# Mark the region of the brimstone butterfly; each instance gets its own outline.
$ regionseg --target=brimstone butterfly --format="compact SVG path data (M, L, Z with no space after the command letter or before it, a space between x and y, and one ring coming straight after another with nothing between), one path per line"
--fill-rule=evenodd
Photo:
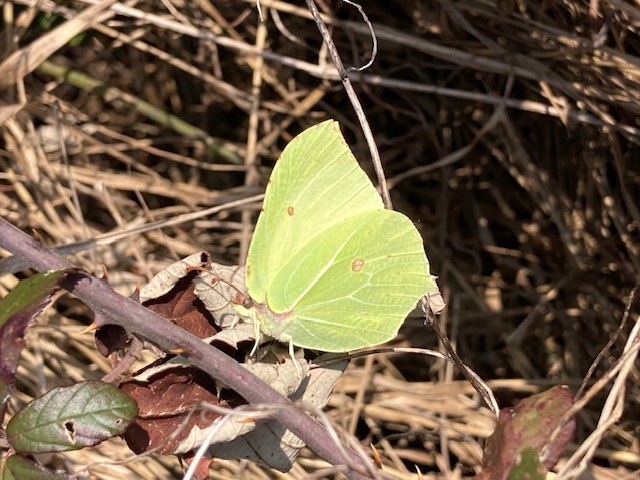
M384 209L382 199L348 147L335 121L326 121L302 132L286 146L275 166L266 189L263 209L258 218L246 263L246 287L252 301L248 312L262 333L291 345L329 352L343 352L383 343L395 337L402 323L422 296L439 290L431 275L421 236L409 218L398 212Z

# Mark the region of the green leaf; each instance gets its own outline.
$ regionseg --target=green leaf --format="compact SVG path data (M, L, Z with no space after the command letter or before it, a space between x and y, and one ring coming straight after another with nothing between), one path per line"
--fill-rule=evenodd
M43 466L32 461L20 455L12 455L0 462L0 480L66 480L72 478L61 472L55 472L49 470Z
M4 299L0 300L0 424L4 416L5 408L13 386L15 373L17 368L21 353L25 345L23 337L28 326L50 301L52 295L60 289L59 281L70 272L68 269L49 273L40 273L20 282Z
M38 15L38 24L42 30L47 31L51 30L55 26L65 21L58 15L49 13L45 13Z
M58 283L60 279L70 272L67 269L53 272L36 274L29 278L20 282L5 298L0 301L0 326L8 322L11 317L23 311L34 308L34 304L47 302L42 298L47 298L60 289Z
M138 410L136 403L126 394L112 385L96 381L88 381L65 387L55 388L39 398L34 400L12 418L7 425L6 432L7 440L16 451L26 453L37 453L67 451L95 445L108 438L123 433L137 414Z

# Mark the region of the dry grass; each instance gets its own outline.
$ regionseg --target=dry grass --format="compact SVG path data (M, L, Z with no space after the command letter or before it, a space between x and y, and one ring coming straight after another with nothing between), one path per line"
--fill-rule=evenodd
M620 334L596 365L589 386L602 377L610 381L579 410L577 436L567 455L583 446L596 448L585 464L593 479L631 478L640 468L640 371L631 367L625 391L618 386L620 420L589 439L603 410L617 418L604 401L614 376L605 374L619 360L639 311L633 304L626 324L619 329L627 301L640 272L640 116L640 8L620 0L569 2L404 0L391 6L376 1L364 6L380 41L374 66L352 78L379 146L395 207L417 221L449 306L443 322L461 357L493 388L502 406L557 383L567 383L575 392L610 336ZM67 24L56 35L63 47L42 40L50 14L76 19L86 3L16 0L4 3L0 59L26 52L38 61L25 62L10 81L1 76L0 111L0 215L27 231L33 229L47 246L70 245L65 251L77 265L97 273L106 265L112 285L126 294L169 262L205 248L220 262L238 263L246 251L258 203L232 202L261 192L274 158L294 133L329 116L338 119L366 169L368 154L354 115L306 9L283 1L260 1L267 22L261 24L253 2L207 0L117 3L97 16L88 35L70 40L84 23ZM352 364L331 397L330 417L381 452L386 471L398 478L417 478L415 464L429 478L468 478L479 470L482 440L493 431L494 419L477 395L450 365L408 355L382 355ZM83 306L65 296L29 334L13 408L55 386L102 376L110 368L95 351L91 336L77 334L91 320ZM74 470L90 465L93 478L180 478L181 467L171 458L134 458L117 440L50 460ZM361 65L372 45L367 29L355 10L341 3L327 19L345 64ZM211 478L302 478L327 466L306 450L293 470L285 476L234 462L215 463ZM434 347L436 336L416 319L405 324L397 343L404 346ZM17 278L4 274L0 289L11 289Z

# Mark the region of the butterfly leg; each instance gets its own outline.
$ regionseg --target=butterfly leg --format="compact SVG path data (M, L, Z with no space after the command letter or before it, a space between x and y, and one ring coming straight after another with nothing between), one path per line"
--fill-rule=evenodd
M295 351L294 346L292 341L290 339L289 344L289 353L297 373L301 379L305 376L304 375L301 364L298 360L295 355Z
M259 325L258 320L255 314L255 311L251 310L250 315L251 321L253 322L255 339L254 345L249 355L250 357L254 356L259 346L260 342L261 334Z

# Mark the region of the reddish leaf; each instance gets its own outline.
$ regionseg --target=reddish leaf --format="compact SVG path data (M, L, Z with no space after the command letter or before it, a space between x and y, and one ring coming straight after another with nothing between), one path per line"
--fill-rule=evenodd
M143 304L160 315L171 320L177 325L200 338L207 338L216 334L219 330L214 321L213 317L207 310L202 302L194 293L193 279L200 273L196 271L189 272L185 277L181 278L169 292L155 299L149 300Z
M96 330L95 337L96 348L101 355L107 357L113 353L126 349L131 344L131 338L123 327L116 325L108 324Z
M202 407L202 403L231 407L246 403L230 391L228 401L220 401L216 393L216 384L207 374L193 367L180 367L172 366L152 375L144 381L132 380L124 383L119 387L136 400L139 408L139 415L123 436L132 451L140 453L153 449L156 453L163 454L173 453L176 446L183 441L193 427L203 428L209 425L220 415Z
M483 460L484 470L474 478L478 480L498 480L507 479L513 467L520 462L523 457L523 452L528 449L534 449L539 455L548 442L550 436L559 424L561 418L573 404L572 392L565 386L556 386L542 393L523 399L514 407L501 410L495 431L486 441ZM553 443L547 446L548 454L543 466L549 469L555 465L562 454L566 446L573 437L575 430L575 419L570 419L562 428L560 434Z
M19 361L21 353L25 345L24 335L28 326L51 300L52 295L60 289L59 281L74 270L65 270L48 273L40 273L20 282L5 298L0 301L0 424L4 416L6 403L13 388L15 374Z
M216 326L212 315L207 311L202 302L195 296L192 281L199 273L198 271L185 272L185 276L181 278L165 293L159 297L150 299L143 303L148 308L171 321L182 328L201 338L206 338L214 335L220 330ZM96 332L96 345L98 350L103 356L107 356L114 352L126 349L130 344L129 336L122 328L114 325L105 325Z

